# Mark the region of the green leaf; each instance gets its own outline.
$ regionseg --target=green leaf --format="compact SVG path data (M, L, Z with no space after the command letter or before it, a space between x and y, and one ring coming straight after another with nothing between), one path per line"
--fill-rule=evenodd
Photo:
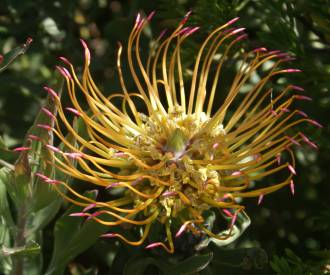
M12 263L12 259L9 257L4 257L2 256L1 247L5 246L6 247L10 246L11 236L10 238L10 233L7 226L3 223L0 222L0 274L9 274L11 269Z
M4 55L2 57L2 62L0 62L0 73L6 69L17 57L25 53L32 41L32 39L30 38L28 38L25 43L20 46L13 49Z
M28 152L26 151L21 152L19 157L15 164L13 176L11 181L6 183L7 191L13 201L15 205L16 209L20 209L21 207L25 208L27 206L24 206L31 197L31 189L30 191L31 183L31 170L28 159Z
M211 261L213 257L213 253L212 252L208 253L199 255L195 255L186 259L183 261L172 267L166 269L166 270L165 274L180 275L188 274L192 274L200 271L207 267L208 265Z
M0 171L0 215L4 220L4 221L9 228L13 228L15 225L13 221L12 214L11 214L8 202L7 195L7 190L6 186L12 184L13 178L12 171L7 168L1 168Z
M98 273L98 269L95 267L89 268L85 268L81 265L75 264L73 264L68 267L71 275L97 275Z
M9 207L7 195L6 185L10 183L12 176L12 171L6 168L2 168L0 171L0 218L1 216L0 223L0 248L5 247L10 245L11 238L10 233L14 231L15 225L13 221L12 214ZM2 257L1 252L0 253L0 274L9 274L9 271L12 264L10 257Z
M159 264L156 259L155 259L151 257L146 257L139 256L135 257L132 257L126 264L123 271L123 275L128 275L132 274L137 275L141 275L145 274L146 269L151 265L155 265L155 266L159 267Z
M292 262L296 264L302 264L302 260L295 254L294 255L293 251L287 248L285 249L285 253Z
M57 220L54 231L55 243L51 262L46 273L48 275L54 274L58 275L63 273L66 265L78 255L87 249L96 242L101 234L105 233L108 229L108 227L92 220L84 221L84 218L68 216L70 213L81 212L82 208L78 206L74 205L67 210L61 218ZM89 196L93 195L90 191Z
M285 252L286 256L284 257L279 257L275 255L270 263L271 268L279 275L292 275L309 274L313 274L311 273L310 272L310 267L297 256L294 252L289 249L285 249Z
M12 151L8 149L3 138L3 137L0 136L0 150L1 160L5 161L6 162L10 162L8 163L15 161L17 157L17 153ZM4 166L3 163L0 162L0 165L3 166Z
M58 194L58 198L52 201L50 201L48 206L44 207L33 214L32 220L31 223L28 228L27 235L32 235L34 232L42 230L50 221L52 221L58 212L61 206L62 202L62 198Z
M210 266L209 264L208 266L199 272L199 275L214 275L214 272L213 272L211 267Z
M192 256L182 261L175 264L169 263L168 258L157 258L140 256L136 256L130 259L126 264L124 268L123 274L126 275L134 274L137 275L143 275L149 266L153 265L157 267L163 274L180 275L189 274L193 274L201 271L206 268L211 261L213 257L213 253L211 252L206 254L196 255Z
M241 269L245 270L260 270L267 266L268 262L268 256L266 252L261 248L257 247L245 248L234 248L236 249L221 248L216 246L212 246L212 250L214 253L214 257L212 261L212 266L216 270L221 268L224 273L228 272L234 268L236 268L238 273Z
M29 243L25 245L20 247L8 248L4 246L2 248L2 254L5 256L29 256L39 254L41 249L39 244L35 243L37 242L30 241Z

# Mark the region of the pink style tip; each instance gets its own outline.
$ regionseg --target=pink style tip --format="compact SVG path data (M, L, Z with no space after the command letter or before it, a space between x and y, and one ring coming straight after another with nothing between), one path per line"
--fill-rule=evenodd
M52 113L47 109L43 107L40 109L50 118L52 119L50 120L55 120L56 118L54 114Z
M291 137L290 136L286 136L287 139L292 143L296 145L300 146L300 143Z
M63 70L70 80L72 80L71 74L69 72L65 67L62 67Z
M303 100L312 101L312 98L308 96L300 95L294 95L295 98L299 100Z
M173 191L167 191L163 193L162 196L164 197L168 197L177 195L177 192Z
M36 175L35 176L39 177L40 178L45 182L51 184L57 184L61 183L60 181L51 179L45 175L42 174L38 172L34 174Z
M41 138L35 135L30 134L29 136L28 134L28 139L35 141L41 141Z
M300 110L296 110L297 113L306 118L309 116L304 112Z
M54 184L60 184L61 182L57 180L52 179L48 179L44 181L47 183L52 184L56 185Z
M277 112L276 114L275 110L271 109L270 113L274 116L277 116Z
M294 175L296 175L296 172L294 168L291 164L288 164L288 168L290 172Z
M311 141L307 142L308 145L314 149L318 150L319 148L317 144Z
M141 17L140 13L138 13L135 20L135 24L138 25L140 23Z
M274 55L277 55L275 56L279 58L286 57L290 57L288 53L279 53Z
M258 203L256 204L261 205L262 202L264 197L264 194L260 194L258 198Z
M164 31L163 29L159 35L158 39L162 39L164 37L168 30L166 29L164 29Z
M253 52L267 52L267 48L263 47L261 47L254 49Z
M189 223L187 222L185 222L180 228L175 235L176 238L180 237L186 229Z
M269 55L275 55L281 52L280 50L271 50L273 51L270 51L266 54Z
M324 128L324 126L318 122L314 120L308 119L310 120L306 120L311 124L314 125L320 128Z
M308 137L304 134L300 132L301 133L299 133L302 138L305 142L308 142L309 141Z
M154 242L156 243L149 244L149 245L144 248L146 249L152 249L160 246L163 244L160 242Z
M152 11L147 17L147 21L151 21L152 19L155 15L156 11Z
M236 34L245 30L247 28L236 28L238 29L234 29L231 33L232 34Z
M184 25L186 23L190 16L192 12L191 10L189 11L188 11L182 20L179 24L180 25Z
M318 148L317 144L316 144L310 140L307 136L300 132L301 138L302 136L303 141L311 147L317 150Z
M90 56L90 51L86 42L82 39L80 39L80 41L85 51L85 56L87 64L88 65L90 64L91 54Z
M142 17L138 25L137 26L137 30L141 30L143 26L144 22L145 24L145 19L143 18Z
M81 43L84 48L84 49L88 49L87 43L82 39L79 39Z
M239 176L243 174L241 171L235 171L230 175L233 176Z
M233 24L239 20L240 18L241 17L236 17L232 19L225 24L225 25L229 25Z
M195 27L193 28L192 28L188 30L183 34L187 36L188 36L196 32L201 28L199 27Z
M43 88L51 97L59 99L59 97L57 93L52 89L46 86L43 87Z
M295 193L295 187L294 182L292 179L290 182L290 189L293 196Z
M79 212L77 213L73 213L69 214L69 216L76 217L85 217L89 215L87 213Z
M222 35L225 35L232 32L232 31L236 29L237 28L230 28L223 30Z
M287 57L280 60L284 62L290 61L293 61L297 59L294 57Z
M288 113L290 112L290 109L282 107L280 110L283 112Z
M61 182L57 180L50 179L50 178L40 173L35 173L35 177L36 176L40 178L45 182L51 184L60 184Z
M299 86L295 85L291 85L290 88L297 91L303 91L301 92L305 91L305 89Z
M66 65L71 66L71 65L70 61L66 58L62 56L59 56L59 59L65 63Z
M38 172L34 174L36 175L34 176L36 176L44 180L44 181L49 180L50 180L48 177Z
M299 69L290 69L292 68L288 69L282 70L282 72L291 73L299 73L303 71Z
M45 145L48 149L54 152L58 153L62 153L62 151L58 148L49 144L48 144L46 145Z
M36 126L39 128L46 129L44 130L51 131L52 129L53 128L49 125L43 124L37 124Z
M73 108L67 107L65 109L70 112L77 116L81 116L81 113L77 110Z
M118 237L117 236L117 234L115 233L105 233L107 234L102 234L101 237L110 238Z
M177 34L178 35L184 35L187 31L191 30L191 27L185 27L180 30L179 31Z
M93 218L98 216L102 214L102 212L98 211L97 211L93 213L88 216L87 220L91 220Z
M16 147L18 148L14 148L13 151L16 152L28 151L32 149L28 147Z
M58 66L55 66L56 68L63 77L68 79L72 80L71 74L69 72L66 68Z
M233 216L231 221L230 228L233 227L236 222L238 214L237 211Z
M219 143L214 143L212 146L213 149L217 149L219 147Z
M222 209L223 213L228 217L232 218L233 216L233 214L227 209Z
M76 159L81 158L85 155L84 154L79 152L74 152L70 153L66 152L62 154L72 159Z
M85 207L82 211L85 212L95 207L97 205L94 203L91 204Z
M235 42L238 42L248 37L248 35L247 34L243 34L234 39Z

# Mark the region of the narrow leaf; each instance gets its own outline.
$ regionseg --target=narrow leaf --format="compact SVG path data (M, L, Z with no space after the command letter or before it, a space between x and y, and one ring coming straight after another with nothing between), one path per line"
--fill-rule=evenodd
M0 64L0 73L6 69L17 57L25 53L32 41L32 39L31 38L27 38L26 42L20 46L13 49L4 55L2 56Z

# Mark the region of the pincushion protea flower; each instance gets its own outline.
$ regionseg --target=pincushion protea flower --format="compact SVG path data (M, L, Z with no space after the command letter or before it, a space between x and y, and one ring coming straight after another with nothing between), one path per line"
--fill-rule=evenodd
M117 237L132 245L141 245L146 239L152 225L157 222L163 225L165 234L156 242L147 244L147 248L162 247L172 253L174 249L173 236L179 237L183 232L223 240L229 237L239 212L244 213L244 206L238 203L238 198L257 197L259 205L264 196L288 185L294 193L295 160L291 147L303 141L313 147L317 146L300 132L289 135L295 126L303 122L322 127L300 110L289 109L296 100L310 100L307 96L291 93L304 91L300 86L289 85L279 92L273 92L270 81L272 77L287 73L301 72L296 69L279 69L280 65L292 59L288 54L261 48L240 54L233 50L245 36L243 28L227 28L237 22L236 18L217 28L205 39L196 56L191 76L187 75L186 68L182 67L181 46L190 35L197 31L198 27L185 27L188 14L173 32L165 38L163 34L158 38L145 65L140 58L140 38L142 30L154 14L146 18L137 17L127 45L127 60L131 76L136 84L136 91L128 91L121 65L122 45L118 49L117 66L121 88L120 92L107 97L97 87L90 74L90 51L83 40L85 63L81 78L76 75L73 65L66 58L60 57L67 67L57 67L66 80L66 87L73 106L64 107L55 91L48 87L44 88L53 98L58 110L57 117L44 110L55 123L54 127L43 125L38 126L54 133L65 146L65 151L46 143L47 148L54 153L55 166L64 173L107 193L117 189L116 196L110 195L110 199L91 199L81 194L63 181L39 174L47 183L52 183L61 195L69 201L85 208L81 213L73 213L72 216L81 216L90 218L109 227L126 224L142 227L140 240L129 240L123 235L110 232L103 237ZM228 92L221 87L221 75L224 63L229 60L232 51L239 56L240 64ZM218 209L228 223L226 233L213 233L205 224L204 212L211 209ZM268 71L247 93L240 93L241 89L266 62L272 64ZM86 129L83 136L68 118L68 112L78 116ZM83 96L90 108L84 109L76 97L78 93ZM272 182L272 175L278 173L285 175L281 182ZM73 143L63 135L63 127L74 138ZM220 105L216 99L219 92L226 97ZM122 101L120 107L113 103L114 99ZM138 111L143 102L146 112Z

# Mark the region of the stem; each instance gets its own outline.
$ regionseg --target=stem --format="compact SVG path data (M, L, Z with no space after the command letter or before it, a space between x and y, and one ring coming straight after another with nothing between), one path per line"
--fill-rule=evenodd
M14 165L11 164L1 159L0 160L0 164L1 166L6 167L11 170L14 170Z
M26 244L25 231L26 233L27 212L26 202L24 202L19 210L18 214L17 227L18 227L16 236L15 237L14 247L22 247ZM24 273L24 256L20 255L15 255L13 258L13 269L11 274L14 275L23 275Z

